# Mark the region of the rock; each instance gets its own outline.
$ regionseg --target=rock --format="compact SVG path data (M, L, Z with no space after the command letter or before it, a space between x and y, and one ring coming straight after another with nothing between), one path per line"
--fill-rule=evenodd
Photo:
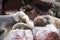
M22 5L23 5L21 1L22 0L10 0L7 2L6 3L4 7L5 11L8 11L19 10Z
M34 40L60 40L59 37L59 36L56 29L54 29L56 28L52 26L54 25L48 25L45 27L35 27L33 30L33 34ZM50 26L50 27L49 28L49 26ZM52 29L52 27L53 27L53 28Z
M10 31L6 38L3 40L33 40L33 36L31 30L21 30L18 29Z

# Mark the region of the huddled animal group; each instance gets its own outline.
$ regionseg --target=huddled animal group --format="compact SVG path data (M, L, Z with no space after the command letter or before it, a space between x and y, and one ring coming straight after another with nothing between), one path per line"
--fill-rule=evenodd
M36 27L31 30L29 29L25 29L27 30L23 29L17 28L19 26L17 26L8 33L8 35L3 39L6 40L29 40L27 39L32 40L60 40L59 38L59 34L57 33L59 33L55 26L53 24L49 24L44 27ZM43 37L43 38L42 39L42 37Z
M59 28L60 30L60 19L52 16L50 15L42 15L44 16L39 16L34 19L34 24L38 26L44 26L48 24L54 24L58 30Z
M38 27L39 26L43 27L47 25L47 24L51 24L55 25L58 30L60 27L60 19L52 16L48 15L37 16L37 17L33 19L35 20L31 20L23 11L19 11L19 12L14 13L16 14L6 15L0 15L0 31L1 29L0 33L3 32L4 33L4 37L6 37L9 32L9 31L17 29L33 29L36 25Z
M11 14L11 15L0 15L0 29L1 31L0 32L1 34L4 32L4 36L6 37L6 35L9 33L9 31L16 28L25 28L26 27L26 28L34 28L34 23L29 19L29 17L22 11L16 12L15 14ZM19 26L19 27L15 27L15 26ZM16 24L16 23L18 23ZM15 25L13 26L13 25ZM21 23L20 22L21 22ZM26 24L25 24L26 23ZM2 32L2 33L1 32Z

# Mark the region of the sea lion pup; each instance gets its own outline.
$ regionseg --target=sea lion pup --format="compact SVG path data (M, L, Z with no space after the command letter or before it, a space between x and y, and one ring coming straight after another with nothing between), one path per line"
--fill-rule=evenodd
M59 29L60 27L60 19L50 15L42 15L44 16L40 16L34 19L34 24L37 25L39 24L40 26L42 23L48 23L46 24L50 23L48 24L54 24L56 27L57 28ZM45 19L43 19L41 21L41 17ZM44 20L46 19L46 21L44 22L42 21ZM43 25L44 25L45 24L43 24Z
M44 16L36 16L38 17L34 18L34 25L37 26L44 26L48 24L49 24L48 19L43 17Z
M22 11L18 11L20 12L16 12L15 14L12 14L13 17L16 22L21 22L25 23L30 26L33 27L34 27L34 25L33 21L31 21L27 15ZM6 36L8 32L11 30L13 26L9 27L10 26L6 27L5 31L6 35L5 33ZM12 23L11 22L11 24L12 24Z
M19 29L33 29L34 27L35 26L30 25L20 22L18 24L17 22L14 26L13 24L12 30Z
M21 21L29 25L32 25L28 22L30 21L28 16L22 11L18 11L20 12L16 12L15 14L7 15L0 15L0 29L6 30L4 32L4 33L6 36L8 32L12 29L13 25L17 23L17 22L21 22Z
M43 18L48 18L48 20L50 24L54 24L58 30L59 28L60 30L60 19L50 15L47 15Z

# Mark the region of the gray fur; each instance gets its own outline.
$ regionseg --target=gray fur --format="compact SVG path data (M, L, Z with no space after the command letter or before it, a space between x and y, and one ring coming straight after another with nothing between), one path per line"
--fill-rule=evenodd
M32 26L34 26L33 22L29 22L29 18L23 11L19 11L19 12L14 13L16 14L8 15L0 15L0 28L1 30L5 30L4 33L4 37L6 37L9 32L9 30L10 32L14 24L18 23L16 22L21 22L21 20L24 20L25 23L26 21L26 24L30 26L31 25ZM24 21L22 21L22 22L23 22ZM30 23L31 23L32 24L30 24Z
M12 27L16 22L13 17L12 15L0 15L0 30L2 31L6 29L10 29L9 28L11 29ZM0 34L0 40L3 40L4 36L4 33ZM0 31L0 33L1 33L1 32Z
M0 15L0 30L2 27L11 28L7 26L12 26L16 23L13 17L14 16L6 15Z

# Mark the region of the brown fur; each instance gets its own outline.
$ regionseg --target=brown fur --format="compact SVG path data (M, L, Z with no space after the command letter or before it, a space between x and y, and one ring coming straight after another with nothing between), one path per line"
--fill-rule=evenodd
M43 16L39 16L39 17L37 17L34 19L34 23L35 25L40 25L41 26L42 23L47 23L47 24L50 23L50 24L54 24L56 26L56 28L58 28L59 29L60 28L60 19L50 15L43 15ZM46 21L44 22L42 20L45 20L46 19ZM41 20L41 18L45 18ZM43 24L44 26L45 24ZM47 22L46 22L47 21Z
M58 28L60 28L60 19L49 15L48 18L49 16L49 21L52 25L53 24Z
M44 26L48 23L47 19L46 19L42 16L37 16L34 20L34 25L37 26Z

